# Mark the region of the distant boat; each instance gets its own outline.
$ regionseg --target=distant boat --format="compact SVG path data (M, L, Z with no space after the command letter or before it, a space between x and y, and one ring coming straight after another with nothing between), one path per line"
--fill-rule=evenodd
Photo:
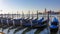
M50 30L50 31L57 32L58 30L58 24L59 22L57 18L55 16L52 23L51 21Z

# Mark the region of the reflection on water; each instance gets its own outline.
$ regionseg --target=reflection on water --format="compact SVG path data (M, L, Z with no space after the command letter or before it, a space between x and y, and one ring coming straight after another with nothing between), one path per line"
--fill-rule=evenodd
M11 31L7 34L14 34L12 33L16 30L14 29L10 30Z
M25 34L31 30L31 28L27 28L26 30L21 33L24 34Z
M59 34L58 30L57 32L50 32L50 34Z
M44 28L40 29L42 28L38 28L34 33L35 34L39 34L42 30L43 32Z
M6 25L2 27L2 30L8 29L10 27Z
M12 32L13 34L12 30L13 31L18 27L15 27L11 26L10 28L9 26L8 33Z
M2 31L5 32L3 33L7 34L8 29L6 29Z
M35 29L31 29L30 31L25 34L35 34L33 33L37 30Z
M20 29L13 34L22 34L22 32L26 29L28 28L22 28L24 29ZM19 32L19 30L20 30L20 31Z
M48 28L44 28L39 34L50 34L50 33Z
M48 34L49 29L48 31L47 28L47 27L40 29L42 28L32 28L26 27L22 27L18 26L20 27L14 27L12 26L7 28L3 29L5 28L0 28L0 32L3 32L6 34ZM57 34L59 32L50 32L50 34ZM3 30L4 31L2 31L2 30Z
M14 34L19 31L25 29L25 27L18 27L14 32Z
M49 34L58 34L56 32L52 32Z

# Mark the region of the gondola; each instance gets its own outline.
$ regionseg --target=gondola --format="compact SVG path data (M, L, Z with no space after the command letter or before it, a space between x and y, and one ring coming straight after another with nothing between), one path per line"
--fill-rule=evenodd
M21 24L25 27L29 27L34 26L30 23L32 23L32 17L31 19L29 18L26 19L22 20L23 23Z
M43 17L39 20L35 19L36 20L32 20L32 24L31 21L28 21L23 24L23 25L27 27L32 27L30 26L35 27L41 27L46 26L41 23L44 23L46 21L43 22L44 18Z
M7 19L9 24L9 26L13 26L13 19Z
M48 19L44 20L43 16L42 19L38 20L37 19L37 24L33 27L38 28L43 28L47 26L47 24L48 20L46 20Z
M9 26L10 28L9 22L11 18L6 18L4 17L0 19L1 27L4 29L8 28Z
M14 25L12 23L12 19L10 18L0 18L0 24L7 25Z
M7 25L7 20L6 22L7 18L1 18L0 21L1 19L1 24L6 25Z
M15 26L20 26L21 24L23 25L22 23L27 22L28 19L22 19L22 18L19 18L19 19L13 19L12 21L14 21ZM21 23L21 22L23 22Z
M57 32L58 30L58 24L59 22L57 18L55 16L53 20L51 23L50 28L50 32Z
M24 19L22 25L25 27L31 27L31 24L30 19L26 19L25 21Z
M20 20L23 20L21 19L13 19L15 26L20 26Z

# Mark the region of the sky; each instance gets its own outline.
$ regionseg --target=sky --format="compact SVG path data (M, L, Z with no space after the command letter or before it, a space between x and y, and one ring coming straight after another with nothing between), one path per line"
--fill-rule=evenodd
M60 0L0 0L0 14L3 13L3 14L6 13L17 13L18 10L18 13L22 13L22 10L25 14L28 13L29 9L31 13L33 11L35 14L37 10L40 12L44 12L45 7L47 10L59 11L60 9Z

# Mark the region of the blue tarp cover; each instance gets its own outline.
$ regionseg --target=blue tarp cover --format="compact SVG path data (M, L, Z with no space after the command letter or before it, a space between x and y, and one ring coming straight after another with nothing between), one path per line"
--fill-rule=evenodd
M50 28L54 28L52 29L57 28L59 27L55 25L51 25Z

